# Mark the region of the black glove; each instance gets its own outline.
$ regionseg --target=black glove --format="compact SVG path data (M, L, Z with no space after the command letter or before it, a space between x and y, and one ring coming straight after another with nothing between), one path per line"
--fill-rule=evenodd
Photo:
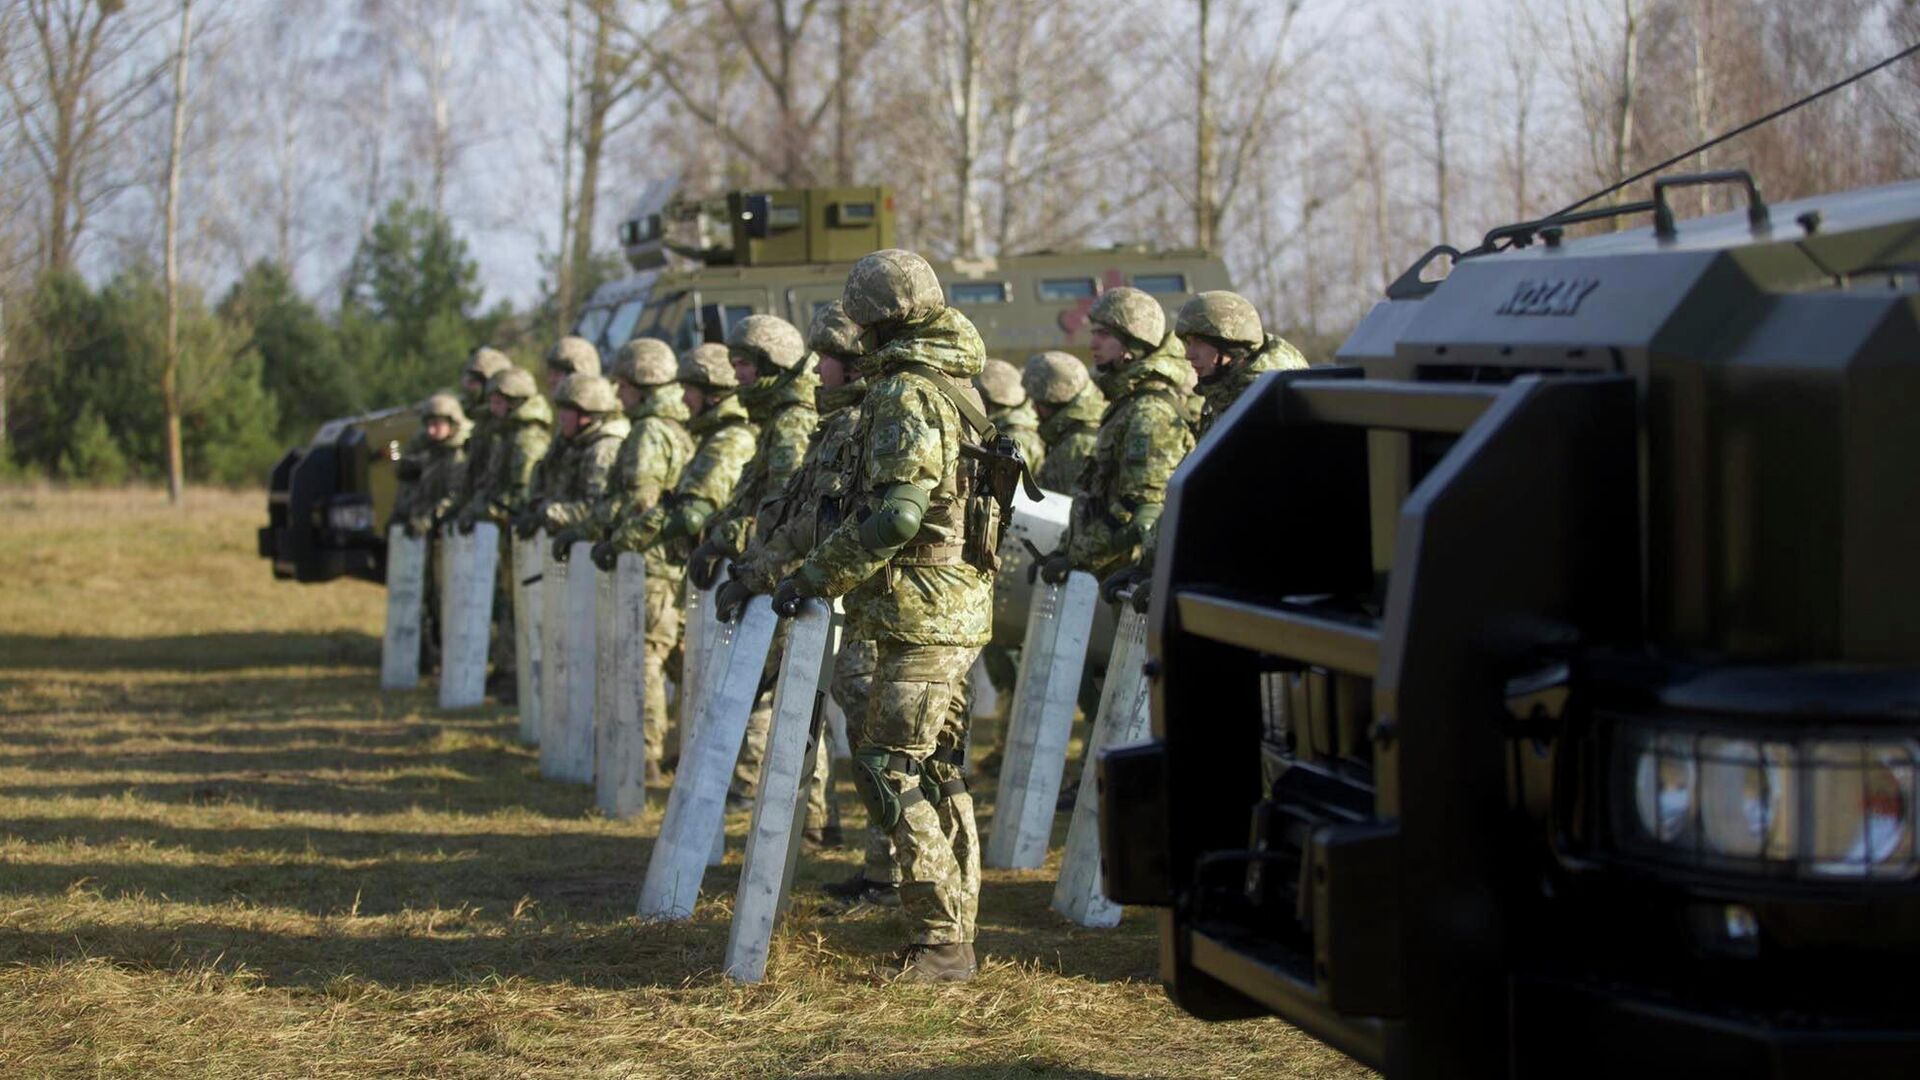
M523 540L531 539L541 526L542 520L539 514L530 509L517 516L513 523L513 532L516 537Z
M433 518L429 515L415 515L409 517L403 528L408 537L426 537L432 534L434 526Z
M1136 613L1147 614L1150 608L1152 585L1152 579L1150 575L1141 580L1135 588L1131 598L1131 606Z
M1120 594L1150 576L1142 571L1138 566L1128 566L1105 578L1100 585L1100 596L1104 603L1117 604L1122 599Z
M1074 568L1071 560L1065 551L1055 551L1036 564L1038 577L1049 584L1056 585L1064 584Z
M552 553L555 560L562 562L568 562L572 544L584 538L577 529L570 527L560 530L552 539Z
M800 579L790 575L778 582L772 595L772 607L780 617L789 618L798 614L809 595L809 591Z
M715 609L717 617L723 622L731 624L735 622L754 593L752 589L736 578L731 578L719 587L715 600Z
M463 509L454 516L451 523L453 530L462 535L470 535L476 523L472 514Z
M593 562L601 571L612 572L616 569L619 551L610 540L603 540L594 544L590 554Z
M718 580L721 567L727 556L725 550L716 542L709 540L701 543L693 550L688 561L688 578L695 587L703 590L712 588Z

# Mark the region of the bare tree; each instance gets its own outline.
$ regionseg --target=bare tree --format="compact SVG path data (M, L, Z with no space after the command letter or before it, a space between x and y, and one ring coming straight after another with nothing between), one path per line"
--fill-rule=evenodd
M64 269L73 265L76 249L93 211L132 183L112 168L111 154L121 133L137 118L146 90L163 66L139 63L136 53L155 20L143 12L129 12L120 0L21 0L24 23L34 45L0 73L26 150L44 194L40 246L43 268Z
M173 80L169 152L167 158L164 239L165 339L162 378L162 392L165 415L165 449L169 501L176 506L180 505L184 485L178 383L180 362L178 333L179 311L179 279L177 247L181 169L188 117L188 73L192 34L192 0L180 0L178 44L172 60Z
M1259 139L1289 106L1280 93L1290 78L1291 43L1295 22L1306 0L1283 0L1271 5L1225 4L1225 23L1243 31L1240 38L1222 41L1213 38L1212 18L1222 0L1198 0L1198 49L1184 61L1191 64L1195 81L1194 117L1195 151L1192 177L1181 194L1193 211L1195 246L1212 251L1218 246L1219 233L1247 176ZM1228 82L1216 91L1214 75L1226 74Z
M1419 151L1429 167L1431 179L1430 202L1436 229L1436 241L1443 242L1452 237L1452 199L1455 163L1451 143L1455 121L1454 110L1458 60L1454 57L1455 22L1452 14L1425 7L1413 23L1412 40L1395 49L1407 60L1400 79L1417 104L1422 123ZM1392 35L1383 33L1382 37L1392 40Z

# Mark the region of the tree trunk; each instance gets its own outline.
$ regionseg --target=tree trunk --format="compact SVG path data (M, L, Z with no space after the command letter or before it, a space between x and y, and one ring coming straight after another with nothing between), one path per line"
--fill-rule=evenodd
M840 0L836 9L836 66L833 89L835 118L834 155L836 184L844 186L853 184L849 122L848 89L853 67L849 37L850 33L849 0Z
M564 7L564 69L565 81L561 176L560 222L557 237L555 308L555 337L568 333L569 320L574 307L574 270L572 260L573 196L572 175L577 77L575 54L575 0L562 0Z
M1195 53L1196 89L1196 140L1194 209L1195 213L1195 245L1203 251L1211 251L1215 244L1215 133L1210 94L1210 70L1208 60L1210 53L1210 0L1198 0L1198 45Z
M181 0L178 48L174 60L174 78L171 135L168 160L164 231L165 325L165 353L162 376L162 391L165 415L165 447L169 501L177 507L182 500L184 482L178 378L180 358L178 331L179 288L177 250L179 193L182 155L187 119L187 84L191 26L192 0Z
M570 253L573 264L573 285L576 289L589 277L594 247L593 231L597 209L598 174L605 144L608 115L612 107L610 25L613 17L608 0L596 0L592 9L594 19L592 49L586 107L580 137L580 176L574 204L573 236Z
M1621 0L1625 23L1621 63L1620 87L1613 153L1613 180L1622 179L1627 175L1634 133L1634 114L1636 105L1637 81L1638 23L1635 0ZM1612 201L1617 205L1624 196L1624 192L1615 192Z

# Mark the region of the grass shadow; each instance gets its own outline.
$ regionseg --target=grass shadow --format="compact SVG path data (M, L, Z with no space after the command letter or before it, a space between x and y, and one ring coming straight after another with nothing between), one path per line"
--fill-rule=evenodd
M378 666L382 644L378 637L363 632L338 630L326 632L273 631L193 634L153 637L121 637L69 635L0 634L0 670L40 669L45 668L76 671L101 670L159 670L214 671L276 666L337 667Z

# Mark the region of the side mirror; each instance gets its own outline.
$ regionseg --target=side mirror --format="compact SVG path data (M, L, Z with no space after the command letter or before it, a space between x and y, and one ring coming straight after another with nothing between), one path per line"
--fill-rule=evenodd
M724 307L719 304L705 304L698 309L703 342L724 343L727 335Z

